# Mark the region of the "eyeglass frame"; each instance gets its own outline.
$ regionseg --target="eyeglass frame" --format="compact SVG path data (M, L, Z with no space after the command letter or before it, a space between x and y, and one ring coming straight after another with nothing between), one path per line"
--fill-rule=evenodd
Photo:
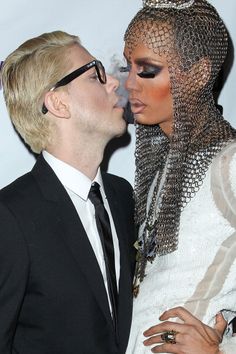
M53 91L57 88L68 84L75 79L93 67L95 67L98 78L101 84L106 84L107 80L105 69L101 61L97 60L92 60L92 61L75 70L64 77L55 84L49 91ZM45 114L49 111L48 110L44 102L43 101L42 109L42 113ZM101 68L103 72L102 76L99 68Z

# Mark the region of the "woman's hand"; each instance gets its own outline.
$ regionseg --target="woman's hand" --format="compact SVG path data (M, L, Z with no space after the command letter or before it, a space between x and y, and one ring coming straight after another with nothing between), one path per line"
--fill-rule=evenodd
M157 343L159 344L150 350L154 353L164 353L187 354L220 354L219 345L221 343L223 334L226 328L227 324L223 317L220 313L216 315L216 322L214 328L212 328L204 324L185 309L181 307L173 308L163 313L159 319L164 322L150 328L144 332L144 337L150 337L143 342L146 347ZM169 331L174 331L174 333L170 333L170 337L174 343L166 343L164 334ZM169 319L178 317L183 323L170 322Z

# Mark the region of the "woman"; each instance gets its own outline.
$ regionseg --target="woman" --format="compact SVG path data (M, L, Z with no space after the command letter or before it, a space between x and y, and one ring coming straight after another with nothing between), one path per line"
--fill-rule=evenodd
M213 97L213 87L226 56L228 41L226 28L215 9L205 0L146 0L143 7L133 19L126 30L124 54L128 65L121 71L128 71L129 75L126 84L129 94L129 98L136 122L136 173L135 182L136 222L139 228L139 238L137 243L138 255L134 292L136 297L134 303L133 321L127 354L150 353L150 345L154 345L153 352L164 353L236 353L236 342L230 331L221 344L217 329L221 316L217 315L217 326L213 329L216 314L221 311L228 323L235 317L236 299L236 132L222 116L215 104ZM159 319L169 321L160 323L143 335L144 330L156 323L157 319L168 308L172 308Z

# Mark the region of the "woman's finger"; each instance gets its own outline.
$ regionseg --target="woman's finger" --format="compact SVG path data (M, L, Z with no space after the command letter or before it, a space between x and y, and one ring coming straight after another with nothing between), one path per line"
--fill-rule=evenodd
M216 320L214 328L216 332L219 336L219 340L221 343L223 335L225 330L227 326L227 321L226 321L221 313L219 313L216 315L215 322Z
M161 335L156 335L154 336L153 336L145 340L143 343L145 346L149 346L157 343L163 343L163 338L162 340Z
M166 320L170 318L174 318L177 317L183 321L183 322L194 325L195 324L199 322L199 320L187 310L185 308L181 307L174 307L176 308L169 309L162 314L159 318L162 321Z
M188 332L188 325L178 323L169 321L165 321L165 322L159 324L151 327L142 334L146 337L147 337L155 335L168 331L174 331L179 333L183 333Z

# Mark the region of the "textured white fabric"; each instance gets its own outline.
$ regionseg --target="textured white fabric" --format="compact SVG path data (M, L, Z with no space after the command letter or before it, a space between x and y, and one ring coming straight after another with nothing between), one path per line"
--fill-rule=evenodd
M236 352L236 337L232 337L228 338L229 337L224 337L224 339L220 346L220 349L222 353L227 354L235 354Z
M130 337L127 354L139 354L150 353L150 348L145 348L142 342L145 338L142 333L151 326L159 322L158 318L166 309L178 306L183 306L188 309L196 316L206 324L213 326L216 313L224 309L229 311L224 312L228 320L232 319L235 315L230 310L236 310L236 220L235 214L236 210L236 143L232 143L218 157L213 160L200 189L195 196L187 205L182 212L180 222L179 242L178 249L174 252L161 257L156 257L153 263L147 265L147 276L141 284L139 295L134 301L133 317ZM221 189L221 184L224 188L225 181L227 181L226 191ZM222 192L225 200L221 200ZM230 203L230 209L226 206ZM230 354L232 351L224 352Z

